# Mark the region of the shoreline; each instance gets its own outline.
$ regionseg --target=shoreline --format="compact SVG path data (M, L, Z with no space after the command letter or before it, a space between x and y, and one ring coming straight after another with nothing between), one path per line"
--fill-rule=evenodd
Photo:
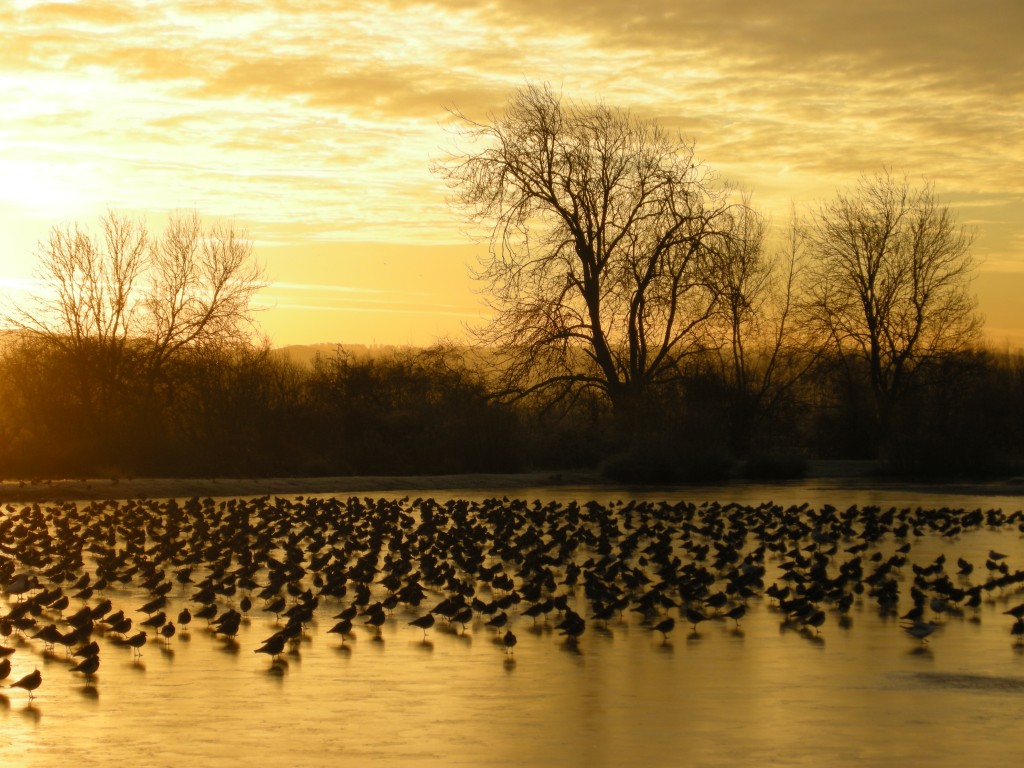
M810 462L803 478L786 481L735 479L719 483L632 486L604 478L594 471L530 472L510 474L488 473L446 475L244 478L131 478L32 480L6 480L0 483L0 503L49 502L206 497L240 497L314 495L344 496L380 492L445 490L455 494L491 490L500 494L522 490L562 489L578 486L613 490L650 492L663 489L667 497L708 486L735 487L761 486L782 488L809 481L819 482L839 492L871 489L958 495L996 496L1024 496L1024 478L1018 477L987 481L925 482L879 476L873 462Z

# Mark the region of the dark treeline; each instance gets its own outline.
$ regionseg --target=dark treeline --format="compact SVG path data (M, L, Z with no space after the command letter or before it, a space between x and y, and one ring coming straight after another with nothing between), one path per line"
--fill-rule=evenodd
M972 234L932 187L886 171L866 176L779 232L760 211L695 158L693 144L625 110L568 101L548 86L527 86L513 93L505 113L483 124L454 113L472 152L457 151L437 168L472 221L492 232L475 271L492 314L467 345L362 356L339 351L301 367L253 341L251 298L265 283L248 238L230 226L205 226L198 214L173 214L163 234L151 235L142 222L110 212L96 238L78 226L55 227L39 251L42 290L2 318L9 332L0 353L0 474L8 476L409 474L592 468L621 481L646 482L797 476L808 459L869 459L903 476L965 476L1015 471L1024 456L1024 357L984 349L973 283Z
M956 353L928 368L894 407L889 438L880 446L872 426L874 412L868 371L851 371L834 359L822 357L780 397L756 414L736 398L734 386L711 355L692 359L684 376L645 407L624 432L611 406L597 397L581 396L570 404L496 400L479 365L467 364L460 349L392 350L373 355L353 355L341 349L305 365L264 347L240 346L179 356L167 376L155 387L142 375L123 375L101 411L83 407L79 363L28 338L9 343L0 361L0 471L5 477L255 476L512 472L528 470L597 469L614 479L637 482L713 480L736 474L752 477L795 477L808 459L880 459L888 470L905 475L974 476L1013 471L1024 452L1024 356L990 351Z

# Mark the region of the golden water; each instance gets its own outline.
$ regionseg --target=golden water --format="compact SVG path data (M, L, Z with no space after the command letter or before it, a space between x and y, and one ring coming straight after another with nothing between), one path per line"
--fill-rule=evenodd
M895 619L880 617L869 598L857 603L845 628L831 611L819 635L788 627L766 598L753 603L737 629L732 621L711 620L694 632L680 620L666 643L633 613L604 627L591 620L577 647L572 647L548 624L510 613L518 644L509 657L494 632L478 621L463 634L439 622L427 634L407 624L442 597L432 594L418 612L402 607L379 634L358 624L350 641L325 633L346 601L323 600L301 643L277 664L252 651L278 627L272 614L254 608L233 644L214 636L200 619L167 645L151 636L142 657L100 635L101 668L92 682L71 671L63 649L43 654L41 640L8 639L17 649L8 683L38 666L44 679L33 703L20 688L0 692L0 766L15 768L82 768L111 765L182 766L331 766L335 765L490 766L860 765L944 766L1017 764L1024 750L1019 714L1024 706L1024 655L1008 633L1012 620L1001 612L1024 600L1024 594L994 594L975 616L950 617L925 646L906 636ZM794 502L1015 508L1024 506L1015 498L914 497L868 491L845 493L803 485L771 489L703 489L679 492L687 499ZM925 564L942 551L981 564L991 547L1006 552L1011 569L1024 568L1024 538L1012 529L975 531L950 542L925 539L914 542L911 560ZM536 490L524 498L618 499L623 494L594 489ZM148 600L148 594L135 587L105 593L129 615ZM165 612L173 618L189 597L176 589Z

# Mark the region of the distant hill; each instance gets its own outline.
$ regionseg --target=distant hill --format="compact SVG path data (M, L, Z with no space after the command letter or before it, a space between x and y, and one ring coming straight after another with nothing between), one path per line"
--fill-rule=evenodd
M273 349L271 353L301 366L312 367L317 357L328 358L333 357L341 351L356 360L369 359L388 356L398 352L408 352L416 348L406 346L327 343L306 345L288 345Z

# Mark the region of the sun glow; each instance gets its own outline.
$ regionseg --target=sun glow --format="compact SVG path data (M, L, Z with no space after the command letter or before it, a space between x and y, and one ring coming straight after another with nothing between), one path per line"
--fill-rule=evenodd
M451 149L449 106L481 121L501 110L510 91L528 81L549 81L569 98L629 108L695 140L697 155L728 182L751 192L782 227L792 206L812 206L863 173L886 165L931 178L950 199L978 206L979 252L991 273L1022 271L1020 152L1019 87L1010 58L1020 8L1016 0L984 18L954 5L932 12L911 38L883 31L909 28L906 17L879 23L900 10L850 9L804 14L783 5L740 24L716 3L694 3L685 16L639 5L570 1L567 5L449 0L435 2L253 3L129 0L118 2L0 2L0 106L5 116L0 128L0 273L27 276L36 244L54 224L76 221L91 228L107 208L157 219L177 209L198 209L205 219L231 219L248 229L274 281L358 286L388 294L400 305L408 273L430 284L436 305L478 306L467 273L477 249L469 247L463 215L446 204L449 191L429 167ZM324 302L289 301L260 318L273 335L276 313L289 312L288 331L312 342L347 335L345 323L323 325L324 311L310 308L303 331L298 305ZM312 255L322 244L375 244L379 252L416 245L420 260L396 272L383 256L354 258L349 247L327 258ZM1024 309L984 306L1003 299L991 292L981 311L999 318L999 328L1024 324ZM379 312L379 328L404 339L415 315ZM867 30L876 44L860 45Z

